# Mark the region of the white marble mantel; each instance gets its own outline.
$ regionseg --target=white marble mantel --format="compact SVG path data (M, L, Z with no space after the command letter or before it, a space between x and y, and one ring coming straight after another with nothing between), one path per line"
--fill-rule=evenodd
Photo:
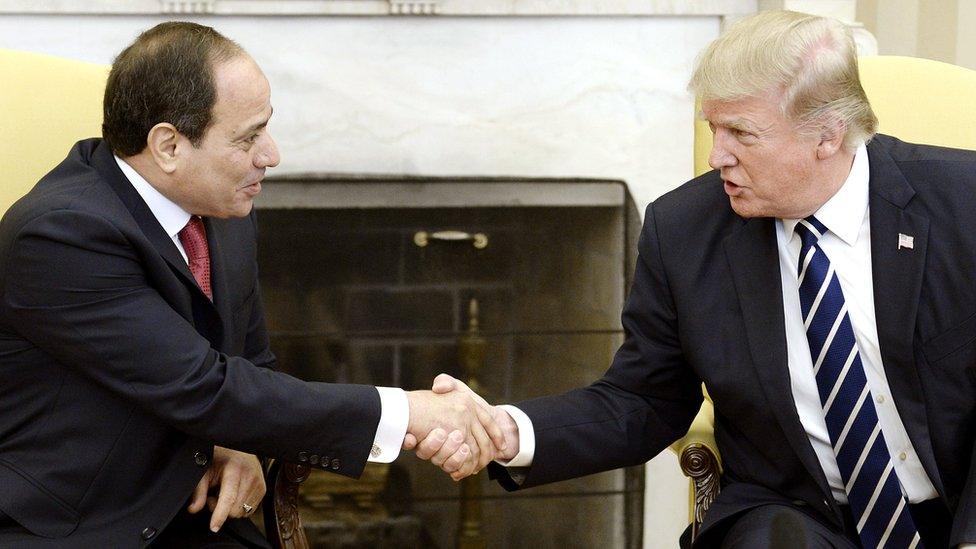
M459 176L606 178L626 181L640 209L649 201L691 177L693 100L685 89L695 55L720 32L721 16L656 16L454 17L343 17L194 15L181 17L211 25L242 44L263 67L272 85L275 116L270 127L279 142L283 160L275 174L311 172ZM171 15L72 15L0 14L0 47L42 52L106 64L141 31Z
M174 14L260 15L421 15L470 16L505 16L658 15L736 16L756 12L756 0L701 0L691 1L669 0L1 0L0 13L121 14Z

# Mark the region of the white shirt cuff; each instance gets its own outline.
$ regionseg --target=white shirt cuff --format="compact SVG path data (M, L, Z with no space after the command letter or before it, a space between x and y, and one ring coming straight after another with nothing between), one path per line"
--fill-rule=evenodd
M531 419L522 411L517 407L510 405L499 405L502 409L509 413L517 425L519 434L519 452L515 457L506 462L499 460L495 460L501 465L507 467L526 467L531 466L534 457L535 445L535 438L534 431Z
M389 463L395 460L399 455L407 429L409 417L409 406L405 392L399 388L376 387L381 401L381 416L375 435L368 461L380 463Z
M976 544L970 544L966 543L968 544L963 544L959 545L959 549L976 549Z

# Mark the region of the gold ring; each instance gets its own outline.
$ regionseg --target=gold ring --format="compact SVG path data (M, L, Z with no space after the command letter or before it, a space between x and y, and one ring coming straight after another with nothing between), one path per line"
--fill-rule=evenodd
M243 503L242 506L243 510L246 515L250 515L254 510L255 508L247 503Z

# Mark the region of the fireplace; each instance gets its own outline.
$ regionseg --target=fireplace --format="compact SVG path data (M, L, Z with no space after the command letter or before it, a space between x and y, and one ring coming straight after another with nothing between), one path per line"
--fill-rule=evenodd
M412 178L287 176L268 181L259 200L259 262L269 330L280 369L304 379L426 389L439 371L462 377L458 345L471 326L472 300L476 301L477 335L485 344L477 379L490 402L510 402L571 389L591 382L603 373L622 338L619 316L632 268L639 218L622 182L603 180L464 178ZM433 466L405 453L388 468L369 465L367 475L387 476L373 496L356 495L360 514L319 493L314 477L302 491L313 503L302 507L310 541L323 547L423 546L458 547L462 502L469 501L466 519L480 529L480 543L499 548L538 546L541 536L549 546L639 547L642 539L644 467L606 473L510 494L478 474L464 490ZM314 511L324 497L326 510Z

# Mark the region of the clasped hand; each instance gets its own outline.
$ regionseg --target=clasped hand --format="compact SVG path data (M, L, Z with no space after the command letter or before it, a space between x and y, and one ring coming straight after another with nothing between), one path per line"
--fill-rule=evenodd
M511 460L518 452L518 431L515 422L507 412L489 404L462 382L446 374L441 374L435 378L431 391L414 391L406 393L411 409L407 432L403 445L404 450L416 450L416 455L421 459L428 460L449 474L456 481L477 473L494 459Z

